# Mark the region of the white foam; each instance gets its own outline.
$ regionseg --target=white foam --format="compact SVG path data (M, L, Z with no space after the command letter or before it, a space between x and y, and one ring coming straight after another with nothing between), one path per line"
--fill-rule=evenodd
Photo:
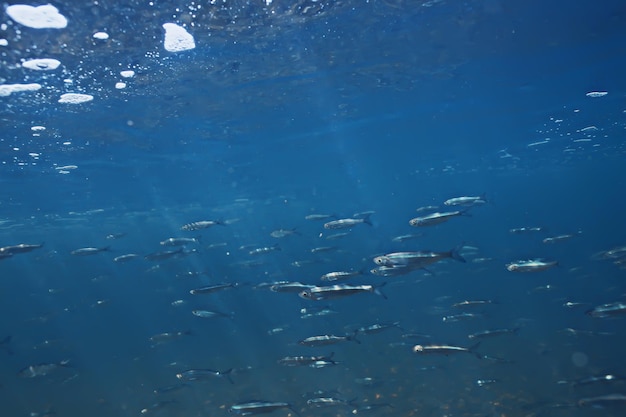
M134 77L135 73L133 70L124 70L126 71L121 71L120 74L123 78L130 78Z
M182 27L173 23L166 23L162 25L165 30L164 48L170 52L178 52L193 49L195 48L195 42L193 36L190 34Z
M75 93L65 93L67 94L62 94L58 102L61 103L78 104L91 101L94 97L92 95Z
M32 83L30 84L4 84L0 85L0 97L5 97L11 95L12 93L23 92L37 91L37 90L41 89L41 85L37 83Z
M25 68L33 70L45 71L49 70L53 70L57 68L62 63L56 59L46 58L41 59L34 59L23 62L22 65Z
M104 32L97 32L93 34L93 38L100 40L105 40L109 39L109 37L108 33Z
M14 21L28 27L36 29L47 29L45 28L61 29L67 27L67 20L63 15L59 13L57 8L49 4L36 7L28 5L17 4L6 7L6 12Z

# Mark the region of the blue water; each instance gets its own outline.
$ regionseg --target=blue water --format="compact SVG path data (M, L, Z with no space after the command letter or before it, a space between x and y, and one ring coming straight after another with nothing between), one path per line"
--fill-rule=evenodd
M626 9L621 1L470 1L251 1L205 2L199 10L194 2L98 2L84 8L66 0L53 3L69 21L66 29L36 29L23 26L2 13L0 84L39 83L42 89L0 97L0 247L43 243L43 247L0 260L0 408L2 416L225 416L232 405L253 400L288 402L292 407L271 414L309 416L622 416L626 400L590 405L586 399L626 393L623 380L579 384L575 382L608 374L626 378L624 317L591 317L587 312L600 304L626 302L625 268L606 252L625 245L626 129ZM283 280L327 286L319 277L331 271L364 271L345 283L381 285L382 296L370 293L323 301L304 300L295 293L272 293L265 284ZM448 260L396 277L373 276L374 257L391 252L459 250L467 262ZM483 196L487 201L440 225L417 228L408 225L419 207L434 205L447 212L444 200L461 196ZM297 341L314 335L351 335L355 328L393 322L396 326L377 334L356 334L357 340L324 347L302 347ZM163 22L183 23L195 39L196 49L169 53L163 48ZM200 238L184 247L188 254L160 261L144 260L146 254L172 249L158 243L170 237ZM279 365L281 357L327 355L337 364L320 369ZM336 231L324 229L324 222L372 210L371 223ZM538 258L559 262L553 269L530 273L508 272L507 263ZM176 375L188 369L232 370L228 378L181 382ZM412 352L414 344L471 347L471 353L421 355ZM55 71L34 71L19 67L22 60L53 57L62 63ZM92 94L94 100L83 104L58 104L59 95L69 92ZM189 295L191 289L219 283L237 283L237 287L206 295ZM306 401L323 395L351 402L319 409ZM516 332L475 341L467 335L503 327ZM203 219L227 223L196 231L181 231L182 226ZM334 314L304 318L300 310L326 306ZM213 310L231 316L211 319L193 316L193 309ZM452 306L465 300L491 300L492 304L463 309ZM91 257L70 254L83 247L110 248ZM24 369L44 363L53 368L32 378ZM541 232L514 235L510 228L541 226ZM165 332L186 333L156 344L150 338ZM450 323L445 317L467 312L479 317ZM249 250L276 245L280 250L250 256ZM140 255L126 264L112 260L128 252ZM274 238L271 231L296 229L290 237ZM401 244L391 239L406 233L420 235ZM305 220L310 213L335 215L327 220ZM573 236L550 245L541 240L565 234ZM134 69L135 77L122 80L118 71ZM107 31L109 41L93 40L96 31ZM326 240L334 232L348 232L342 239ZM311 249L327 246L333 250L312 254ZM608 92L603 97L588 97L589 92Z

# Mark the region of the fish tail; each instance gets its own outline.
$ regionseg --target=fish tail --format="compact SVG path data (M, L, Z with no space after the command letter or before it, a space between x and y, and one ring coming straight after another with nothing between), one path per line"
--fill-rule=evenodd
M388 299L386 295L380 290L382 287L386 285L386 282L383 282L382 284L375 286L373 292L378 295L383 297L385 300Z
M460 252L463 247L463 245L461 245L456 247L450 251L450 257L460 262L465 263L466 263L466 261L464 257L462 256Z
M234 368L230 368L227 370L219 373L221 374L226 377L226 378L231 384L235 384L231 376L233 369Z
M358 344L361 344L361 341L356 338L356 337L358 333L358 329L356 329L351 336L348 336L348 340L353 341Z

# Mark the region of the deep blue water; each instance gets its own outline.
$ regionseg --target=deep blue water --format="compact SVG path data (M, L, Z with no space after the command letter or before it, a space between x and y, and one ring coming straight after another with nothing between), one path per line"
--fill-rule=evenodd
M40 83L41 90L0 96L0 249L0 255L19 243L44 246L0 260L0 408L2 416L225 416L234 404L255 400L288 402L292 408L274 411L273 415L326 416L622 416L626 409L624 317L592 317L588 311L606 303L625 303L626 187L626 6L620 1L465 1L233 1L201 2L53 2L69 22L65 29L36 29L19 24L2 9L0 85ZM368 293L317 302L269 290L267 283L289 280L322 287L321 275L333 271L363 271L345 284L379 286L385 297ZM445 251L458 250L467 262L447 260L391 278L370 274L376 255L409 251ZM442 203L459 196L482 196L485 201L443 224L418 228L408 225L419 207L438 206L440 212L457 210ZM163 23L183 24L196 41L195 49L178 52L165 51ZM351 336L359 327L394 323L379 334L355 333L358 340L322 347L299 346L298 341L316 335ZM169 237L199 238L183 247L187 254L159 261L145 260L144 255L178 248L159 244ZM335 365L322 368L281 366L281 357L327 355ZM559 263L549 270L528 273L508 272L508 263L540 258ZM371 223L340 230L326 230L323 223L372 210ZM412 352L415 344L464 346L472 352L425 355ZM202 381L181 381L176 375L192 368L232 372ZM55 71L34 71L20 66L24 60L53 57L62 63ZM236 287L206 295L190 295L190 289L228 282ZM57 103L62 93L85 93L95 98L83 104ZM350 402L321 409L306 402L317 397L331 397ZM227 223L195 231L180 230L183 225L204 219ZM494 328L514 331L477 341L467 336ZM229 317L199 318L191 313L198 309L217 311ZM110 248L94 255L78 256L71 252L84 247ZM465 308L453 307L464 300L490 300L487 305ZM302 313L318 306L334 313L307 318ZM182 334L160 344L150 338L165 332ZM580 384L586 378L615 375L617 380ZM477 316L453 323L447 316L470 312ZM140 256L124 264L113 259L130 252ZM249 251L276 245L280 249L254 256ZM540 232L510 233L518 227L542 227ZM335 216L325 220L306 220L311 213ZM296 230L284 238L270 236L276 230ZM419 235L402 243L391 240L407 233ZM107 41L92 39L99 30L111 35ZM544 238L573 235L555 243L543 243ZM135 77L122 79L121 70L135 70ZM348 232L342 238L327 240L334 232ZM621 395L612 405L602 396ZM608 92L603 97L588 97L589 92ZM30 365L42 375L28 375Z

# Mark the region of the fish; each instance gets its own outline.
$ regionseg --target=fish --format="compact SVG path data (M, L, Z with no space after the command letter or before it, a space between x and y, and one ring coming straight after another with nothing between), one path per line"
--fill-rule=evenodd
M317 253L323 253L335 251L339 248L335 246L321 246L323 247L319 247L313 248L309 251L314 254Z
M356 337L357 332L356 331L351 335L342 336L330 335L325 335L313 336L303 339L298 342L301 345L311 347L324 346L338 343L348 341L352 341L359 344L361 343Z
M133 253L128 253L130 254L126 254L115 257L113 260L115 262L121 263L130 261L139 257L140 257L140 255Z
M203 318L231 318L235 317L233 313L228 314L216 311L204 310L198 309L192 310L192 314L198 317Z
M223 371L214 370L208 369L190 369L177 374L176 377L183 381L201 381L218 377L227 379L231 384L235 384L230 375L234 369L230 368L230 369Z
M600 407L604 405L615 404L613 405L622 404L626 404L626 394L616 393L615 394L611 394L593 397L583 398L577 401L577 405L580 407L590 406L593 407Z
M474 351L480 343L478 343L470 347L464 347L449 345L415 345L412 349L414 353L425 354L442 354L447 356L452 353L470 353L476 355L479 359L483 359L482 355L476 354Z
M494 304L495 302L491 300L466 300L459 302L452 305L452 307L457 308L462 308L480 306Z
M323 275L319 278L323 281L339 281L348 279L359 275L363 275L365 273L362 271L336 271L334 272L330 272Z
M541 259L535 259L533 260L523 260L512 262L506 265L506 269L511 272L534 272L543 271L554 267L558 265L558 261L548 261Z
M26 253L40 248L44 246L44 243L38 244L30 244L20 243L22 244L14 245L10 246L0 247L0 254L8 254L13 255L17 254Z
M459 197L451 198L447 200L442 203L446 206L458 206L469 207L477 205L484 204L487 202L484 194L480 196L463 196Z
M603 304L586 311L586 314L592 317L597 318L605 318L626 315L626 303L620 302L613 303Z
M333 218L337 219L337 216L333 214L310 214L305 216L305 219L308 220L316 221L327 220Z
M384 283L377 286L371 285L354 285L340 284L329 286L316 286L312 288L306 289L300 292L299 295L301 298L318 301L319 300L332 299L367 292L379 295L386 299L387 297L379 289L386 284Z
M270 252L279 251L281 250L280 246L276 243L275 245L267 247L262 247L253 249L248 252L248 254L252 256L270 253Z
M343 238L351 234L348 232L339 232L341 233L330 234L332 235L328 235L324 238L327 240L335 240Z
M178 401L174 400L162 400L164 401L159 401L141 410L141 414L149 414L153 412L156 412L174 404L178 404Z
M439 210L440 208L439 206L429 205L427 206L423 206L416 209L416 212L420 213L427 212L433 212Z
M182 226L179 230L188 231L194 231L204 229L211 227L215 225L226 225L226 222L219 220L203 220L199 221L188 223Z
M22 369L18 372L18 376L24 378L33 378L45 376L58 369L65 368L69 367L69 360L64 360L58 363L43 363L35 365L31 365Z
M190 386L189 384L181 383L182 384L177 384L160 387L153 390L154 394L160 395L161 394L167 394L175 392L185 388L189 388Z
M167 239L160 242L160 245L165 246L182 246L188 244L198 244L200 241L200 237L192 238L184 238L186 237L178 238L171 237Z
M439 212L432 213L425 216L417 217L414 218L409 221L409 225L416 227L420 227L437 225L445 222L455 217L464 215L469 216L467 213L467 209L463 211Z
M351 228L357 225L362 224L366 224L372 226L371 220L369 218L371 214L368 214L363 217L359 218L345 218L332 221L325 223L323 227L328 230L333 230Z
M612 374L604 374L606 375L593 376L574 381L571 382L570 385L575 386L579 386L595 384L600 383L607 383L611 382L624 381L626 378Z
M397 328L401 329L400 322L393 322L391 323L378 323L371 325L359 327L355 332L366 334L375 334L393 328Z
M176 331L174 332L166 332L157 334L150 337L149 340L156 345L166 343L179 338L186 335L192 335L191 331Z
M542 227L531 226L533 227L521 227L513 228L509 229L509 232L513 234L523 234L530 233L543 232L545 229Z
M277 361L277 363L282 365L291 367L296 366L310 366L310 365L320 361L333 362L332 357L334 353L329 354L331 355L323 356L287 356L282 358Z
M390 253L380 256L375 257L373 260L377 265L392 267L405 267L409 266L415 269L425 268L425 267L441 260L449 258L465 263L466 261L460 253L458 248L445 252L422 251L414 252L398 252Z
M544 238L541 243L548 244L552 244L568 240L576 236L581 234L582 232L580 232L580 231L575 234L565 234L549 237Z
M175 257L179 255L183 254L184 248L180 248L175 250L163 251L154 252L146 255L144 257L145 260L154 261L158 261L167 259Z
M241 415L243 416L257 414L268 413L280 409L288 409L298 416L298 414L289 403L285 402L276 402L257 400L247 402L234 404L229 408L229 412L235 414Z
M301 235L300 231L299 233L295 228L293 229L279 229L275 230L270 233L270 236L276 238L283 238L288 236L297 235Z
M110 240L114 240L122 238L126 236L128 234L124 232L120 232L122 233L115 233L109 234L105 236L105 239Z
M408 234L397 236L391 239L393 243L394 242L401 243L410 240L423 236L423 234L419 233L417 234Z
M214 293L220 291L231 288L234 288L238 285L234 283L224 283L220 284L216 284L208 286L198 288L190 290L189 293L192 295L197 295Z
M479 339L497 336L507 334L517 334L521 328L507 328L488 330L478 332L468 335L468 339Z
M342 405L345 406L353 406L352 402L355 400L350 400L350 401L333 397L318 397L312 398L307 400L307 405L311 405L317 407L329 407Z
M298 282L290 282L284 281L286 282L281 282L270 285L270 290L274 292L285 293L299 293L306 290L316 287L313 285L309 285Z
M70 252L71 255L78 256L87 256L94 255L99 253L106 252L110 251L110 246L105 246L107 247L96 248L98 247L86 247L77 249Z
M448 322L457 322L465 320L479 318L484 316L482 314L474 313L461 313L459 314L444 316L441 321Z

